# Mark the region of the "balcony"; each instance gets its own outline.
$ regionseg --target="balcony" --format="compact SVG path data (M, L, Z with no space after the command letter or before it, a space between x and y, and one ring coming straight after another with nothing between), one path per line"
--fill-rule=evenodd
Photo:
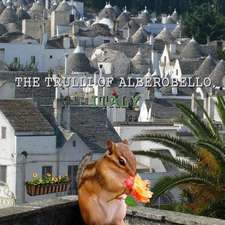
M80 215L76 196L68 196L66 197L56 198L38 202L34 202L29 204L24 204L15 206L15 207L3 209L0 210L0 225L84 225ZM211 218L195 216L187 214L180 213L163 210L154 209L145 207L138 207L136 208L128 209L126 221L126 225L173 225L177 224L182 225L210 225L214 224L219 225L224 225L225 221Z

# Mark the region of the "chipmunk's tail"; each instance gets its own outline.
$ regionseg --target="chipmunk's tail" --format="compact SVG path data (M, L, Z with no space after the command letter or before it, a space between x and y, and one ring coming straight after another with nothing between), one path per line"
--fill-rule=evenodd
M92 161L93 155L90 151L89 153L88 153L85 155L83 157L78 167L76 178L77 187L79 187L81 180L81 178L87 165L88 165L94 161Z

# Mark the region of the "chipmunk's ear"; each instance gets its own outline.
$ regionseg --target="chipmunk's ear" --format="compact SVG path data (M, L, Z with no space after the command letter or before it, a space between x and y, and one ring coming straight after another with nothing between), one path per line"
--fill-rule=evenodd
M106 143L107 147L107 149L111 155L113 153L114 145L113 141L112 140L108 140Z
M123 142L124 144L128 145L129 144L127 139L124 139Z

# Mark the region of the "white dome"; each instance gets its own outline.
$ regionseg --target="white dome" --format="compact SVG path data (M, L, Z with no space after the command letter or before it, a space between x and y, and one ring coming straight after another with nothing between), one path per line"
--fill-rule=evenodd
M114 26L114 22L110 19L106 18L102 18L104 19L101 19L98 23L107 25L110 29L111 30L113 30Z

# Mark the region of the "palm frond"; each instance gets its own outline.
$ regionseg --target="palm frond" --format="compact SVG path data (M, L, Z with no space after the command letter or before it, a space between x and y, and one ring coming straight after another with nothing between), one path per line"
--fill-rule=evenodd
M210 152L214 157L221 169L225 170L225 151L224 147L219 144L218 142L207 140L208 141L203 140L199 140L196 145L205 150L206 151Z
M202 212L201 213L202 216L207 216L216 217L218 218L225 219L225 213L224 215L225 209L225 199L220 199L214 202L209 204L207 208Z
M134 137L133 140L151 141L157 143L159 143L169 148L170 148L183 155L186 157L195 158L195 159L199 157L198 152L195 148L195 145L191 143L185 141L179 138L173 137L168 135L154 134L143 134Z
M186 160L183 160L177 159L171 156L164 155L155 151L134 151L135 156L136 155L149 156L147 157L157 158L163 160L164 160L171 163L175 165L181 169L183 169L191 173L192 173L196 170L196 166L192 164Z
M208 124L209 127L212 133L215 137L216 139L221 141L221 140L218 130L214 125L213 121L212 120L209 116L207 112L200 102L200 101L196 99L195 102L196 100L196 102L203 112L207 120Z
M154 201L159 197L168 191L180 185L187 184L200 184L213 186L216 184L211 182L206 179L200 177L184 174L183 175L172 177L164 177L157 182L152 189L153 194L154 193L153 197L153 201Z
M223 97L224 96L217 96L217 102L216 104L217 110L224 126L225 126L225 101Z
M185 124L197 137L202 138L215 139L215 135L214 134L208 125L201 120L198 116L187 107L185 105L177 103L176 106L182 111L185 118L186 118L185 123L187 124Z

